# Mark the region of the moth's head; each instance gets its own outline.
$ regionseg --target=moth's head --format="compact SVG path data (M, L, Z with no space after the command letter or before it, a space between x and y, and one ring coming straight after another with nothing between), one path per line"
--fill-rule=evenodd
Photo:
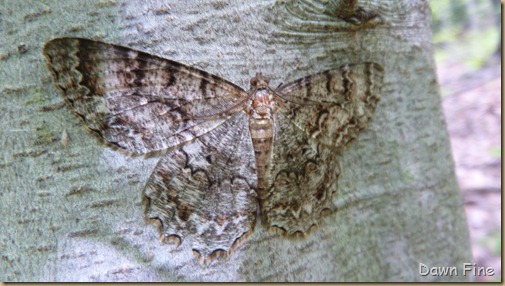
M269 83L270 79L264 76L260 73L256 73L256 75L250 80L251 88L252 89L265 89L269 87Z

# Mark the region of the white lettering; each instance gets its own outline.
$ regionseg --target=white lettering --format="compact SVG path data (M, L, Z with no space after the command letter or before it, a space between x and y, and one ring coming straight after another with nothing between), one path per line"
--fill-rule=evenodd
M467 276L467 272L472 270L473 268L471 263L463 263L463 276Z
M419 263L419 274L423 276L427 276L429 272L428 268L425 264L421 263ZM423 270L426 269L426 271Z
M475 263L463 263L463 275L466 276L468 275L466 274L470 274L474 276L494 276L495 272L494 268L490 267L477 266L477 264Z
M423 276L431 275L432 276L457 276L458 272L457 267L453 266L437 267L431 267L431 268L426 265L422 263L419 263L419 274Z

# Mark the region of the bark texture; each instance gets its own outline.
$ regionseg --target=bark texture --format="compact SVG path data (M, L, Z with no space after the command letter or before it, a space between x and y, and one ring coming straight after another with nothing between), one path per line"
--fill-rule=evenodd
M2 154L0 165L0 230L0 280L5 281L467 281L466 276L423 276L419 274L419 262L429 266L456 266L460 271L463 262L472 262L467 228L460 194L456 184L447 133L442 113L434 66L428 3L421 0L301 1L169 1L161 2L103 0L99 1L3 1L0 6L0 36L0 135ZM373 62L381 64L385 70L382 96L371 124L339 159L341 171L335 200L337 212L321 220L320 226L305 238L286 238L257 225L253 234L228 258L202 267L183 244L178 248L158 243L156 228L145 223L140 193L158 158L130 158L102 146L69 111L53 85L41 52L43 44L54 37L77 36L128 46L194 66L227 79L247 89L249 80L257 71L271 77L273 86L348 63Z

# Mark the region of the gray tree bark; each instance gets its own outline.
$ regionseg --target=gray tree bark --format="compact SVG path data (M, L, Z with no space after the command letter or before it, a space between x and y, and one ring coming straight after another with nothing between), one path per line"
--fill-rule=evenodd
M429 8L424 0L360 1L314 0L272 1L168 1L162 2L140 1L4 1L0 5L0 113L2 157L0 164L0 230L0 280L5 281L467 281L461 270L462 263L472 262L467 228L460 194L456 184L434 67ZM287 238L269 231L259 224L250 238L241 244L228 259L215 261L206 266L200 265L183 242L179 248L159 244L156 228L143 222L142 189L158 158L128 158L103 146L83 128L81 122L71 114L53 85L41 52L43 44L54 37L79 36L132 47L194 66L227 79L247 89L249 80L258 70L271 77L273 86L348 63L371 61L381 64L385 70L382 96L371 124L340 158L339 189L334 199L339 210L321 220L320 226L304 239ZM419 263L430 266L457 266L459 276L424 276L419 273Z

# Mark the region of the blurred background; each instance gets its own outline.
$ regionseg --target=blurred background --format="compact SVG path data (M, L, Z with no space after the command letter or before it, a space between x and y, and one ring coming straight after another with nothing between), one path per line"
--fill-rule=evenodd
M432 12L433 37L438 78L440 86L444 111L450 137L458 182L463 195L474 259L478 266L493 267L496 274L492 277L477 277L477 281L501 282L501 48L501 0L429 0Z

